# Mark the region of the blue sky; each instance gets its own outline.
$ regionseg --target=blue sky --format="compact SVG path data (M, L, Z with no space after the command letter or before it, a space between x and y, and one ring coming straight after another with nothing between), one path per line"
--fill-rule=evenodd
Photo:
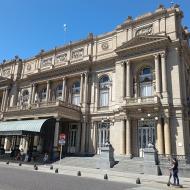
M117 25L122 23L126 19L128 15L135 17L145 13L154 11L158 6L159 4L163 4L169 8L171 0L0 0L0 63L4 59L12 59L15 55L19 55L22 58L27 58L35 55L42 49L48 50L61 45L67 42L85 38L89 32L93 32L96 35L113 30ZM173 0L175 3L180 4L185 16L183 22L184 25L190 26L190 0ZM65 34L63 25L67 23L68 30Z

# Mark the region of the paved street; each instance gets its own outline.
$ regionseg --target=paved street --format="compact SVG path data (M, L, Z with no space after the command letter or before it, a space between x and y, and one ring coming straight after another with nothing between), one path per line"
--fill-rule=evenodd
M131 189L136 187L137 186L133 184L121 183L107 181L80 177L69 176L56 174L44 173L37 171L32 171L20 169L4 166L0 166L0 190L109 190L122 190Z

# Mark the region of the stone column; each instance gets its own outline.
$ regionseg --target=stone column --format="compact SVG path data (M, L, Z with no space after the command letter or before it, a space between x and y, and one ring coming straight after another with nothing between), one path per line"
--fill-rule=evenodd
M49 94L50 88L50 81L48 79L47 83L46 94L46 100L47 104L49 100L49 96L50 92Z
M97 81L95 91L95 110L96 112L99 106L99 84Z
M86 137L85 139L86 135L86 122L82 122L82 127L81 134L82 132L81 137L81 153L85 153L85 149Z
M160 154L164 154L164 140L163 142L164 138L163 127L161 122L161 118L159 118L157 122L157 145L158 153Z
M10 150L11 146L11 138L10 137L6 137L5 139L4 148L6 150Z
M1 105L1 111L3 111L4 105L5 94L5 90L3 90L3 95Z
M125 62L123 62L121 63L122 73L122 79L121 84L122 82L122 87L121 92L122 98L126 97L126 89L125 91L126 85L126 79L125 74L126 76L125 67Z
M130 118L127 118L126 123L126 155L131 158L132 154L131 147L131 135L132 137L131 132L131 122Z
M121 135L121 154L124 154L122 155L126 154L126 127L125 123L126 125L125 120L122 120L121 133L122 137Z
M161 60L162 74L162 91L163 93L167 93L167 74L166 70L167 72L166 66L166 62L165 53L162 53L161 56Z
M129 59L126 63L126 73L127 77L126 75L127 79L126 81L127 83L126 88L127 92L126 93L127 98L130 98L131 96L131 83L130 79L131 81L130 72L130 64Z
M8 88L5 89L4 103L3 107L3 111L6 111L7 106L8 92Z
M30 88L29 101L29 105L33 104L32 103L32 98L33 90L33 86L32 84Z
M88 73L85 73L84 87L84 94L83 101L86 105L88 97L88 95L87 97L88 93Z
M159 55L155 55L155 71L156 85L156 91L157 95L160 95L160 70L159 59Z
M96 153L97 149L97 141L96 143L97 135L97 122L93 122L93 134L92 139L93 143L92 141L94 153Z
M81 75L80 88L80 103L82 106L83 100L83 72Z
M60 122L57 118L55 125L54 138L54 151L57 151L58 144L59 136L59 122Z
M171 154L171 136L170 131L169 118L165 118L164 121L164 134L165 148L165 154L168 155L166 154Z
M65 101L65 86L66 80L64 76L62 84L62 101Z
M33 86L32 97L31 104L34 103L35 99L36 86L36 84L32 84Z

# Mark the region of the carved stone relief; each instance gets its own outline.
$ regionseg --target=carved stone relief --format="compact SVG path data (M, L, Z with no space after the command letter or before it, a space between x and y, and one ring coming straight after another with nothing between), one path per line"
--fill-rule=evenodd
M7 77L10 76L11 72L10 74L10 68L5 68L7 69L3 69L3 76Z
M65 54L57 55L56 57L56 61L57 63L66 62L67 60L67 53L63 53Z
M29 62L26 66L26 70L29 71L31 70L31 64Z
M48 58L46 59L42 59L41 62L41 68L49 66L53 65L52 64L52 58Z
M153 26L151 25L147 26L146 26L136 30L135 35L135 36L144 35L151 35L153 32Z
M78 59L83 57L84 53L84 49L83 48L76 50L72 51L71 58L74 59Z
M104 44L103 42L101 46L102 50L106 50L110 47L109 46L108 42L104 42Z

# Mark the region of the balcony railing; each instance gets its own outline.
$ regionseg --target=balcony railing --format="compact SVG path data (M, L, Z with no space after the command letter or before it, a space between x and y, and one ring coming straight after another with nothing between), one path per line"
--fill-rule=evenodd
M155 104L159 103L159 98L156 96L148 96L150 97L145 97L131 98L127 98L126 101L126 105L140 105L151 104Z
M30 104L19 105L15 106L9 107L7 111L10 112L12 111L27 110L41 108L45 108L45 107L49 108L50 107L64 107L68 108L78 111L82 110L81 109L81 107L76 105L70 104L66 102L59 100L57 100L55 101L41 102Z

